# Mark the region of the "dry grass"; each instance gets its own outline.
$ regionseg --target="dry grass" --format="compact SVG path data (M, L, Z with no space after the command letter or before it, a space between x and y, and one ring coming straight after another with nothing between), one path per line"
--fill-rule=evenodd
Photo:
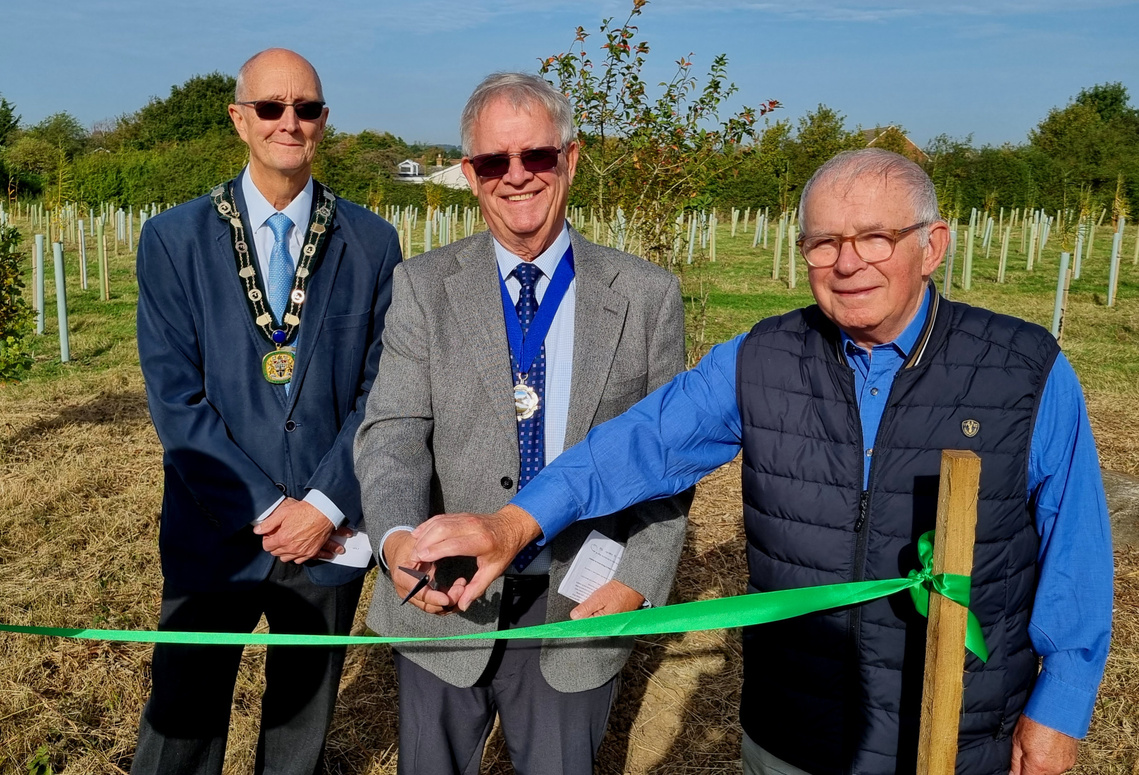
M161 581L156 546L162 453L149 421L132 342L104 326L102 315L88 311L71 343L79 363L60 368L46 338L40 341L40 363L28 384L0 388L0 622L146 629L156 625ZM149 686L149 648L0 634L0 773L23 773L42 747L56 773L121 773L129 770L137 721ZM624 671L622 691L602 751L601 773L738 773L739 728L736 719L741 673L738 631L644 638ZM1110 311L1088 294L1074 301L1068 350L1088 389L1089 405L1105 467L1139 475L1139 385L1134 378L1139 308L1131 295L1126 303ZM1119 548L1113 650L1088 742L1082 748L1079 773L1139 774L1139 548ZM352 648L327 749L330 772L358 775L394 774L397 743L396 691L389 653L386 648ZM732 463L700 484L674 599L687 600L739 594L744 582L738 463ZM757 282L755 263L724 251L709 329L717 340L744 328L774 304L789 308L804 292L786 293L768 281ZM235 698L227 773L249 773L256 734L263 649L248 648ZM1047 315L1049 302L1006 295L1011 311L1038 319ZM484 772L502 774L511 772L499 735L491 741ZM121 262L122 309L130 307L129 263ZM991 305L995 292L983 288L975 292L976 303Z

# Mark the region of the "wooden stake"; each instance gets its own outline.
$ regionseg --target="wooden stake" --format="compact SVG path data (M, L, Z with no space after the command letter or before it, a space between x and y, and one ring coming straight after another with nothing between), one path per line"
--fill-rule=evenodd
M956 761L959 723L962 705L967 609L935 593L930 596L917 771L918 775L953 775ZM933 574L947 573L971 575L972 571L981 460L974 452L966 450L945 450L942 454L933 564Z

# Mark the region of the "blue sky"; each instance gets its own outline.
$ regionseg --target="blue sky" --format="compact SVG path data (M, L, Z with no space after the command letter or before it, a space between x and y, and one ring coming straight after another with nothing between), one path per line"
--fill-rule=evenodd
M281 0L275 3L203 1L170 3L159 0L61 0L49 3L1 0L0 91L29 124L66 109L87 126L133 111L194 75L218 70L232 74L250 54L272 45L293 48L308 57L322 75L332 124L342 131L387 130L410 141L457 143L457 120L466 96L486 73L506 69L535 70L539 59L569 49L578 24L593 32L606 15L625 19L630 2L523 2L519 0L423 0L416 2ZM846 115L848 127L902 124L920 145L942 133L990 144L1021 141L1052 107L1065 105L1083 86L1122 80L1139 106L1139 3L1119 0L804 0L771 3L760 0L651 0L640 20L641 36L651 44L649 79L654 83L671 75L674 60L691 52L701 73L719 52L729 56L729 78L741 88L734 106L776 98L785 106L774 116L796 119L822 102Z

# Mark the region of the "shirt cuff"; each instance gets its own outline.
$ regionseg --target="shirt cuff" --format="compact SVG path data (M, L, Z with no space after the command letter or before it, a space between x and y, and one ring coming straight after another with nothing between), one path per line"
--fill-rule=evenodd
M319 510L332 524L334 529L338 528L343 524L346 519L346 515L322 492L316 489L310 489L303 500Z
M285 500L285 496L282 495L268 508L264 511L249 524L254 525L258 525L265 521L277 508Z
M1036 722L1074 738L1083 739L1087 734L1095 702L1096 693L1055 678L1045 669L1040 674L1025 708L1024 714Z
M395 533L401 531L410 532L414 531L414 527L400 525L402 526L396 526L386 531L382 536L379 542L378 547L377 557L384 571L390 571L385 559L383 549L389 537Z

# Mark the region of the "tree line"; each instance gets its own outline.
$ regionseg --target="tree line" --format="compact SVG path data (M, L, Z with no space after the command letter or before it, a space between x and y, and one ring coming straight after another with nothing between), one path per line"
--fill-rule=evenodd
M1084 88L1064 106L1053 108L1020 144L975 146L971 136L959 139L942 134L927 143L919 160L935 182L944 217L968 216L972 208L994 212L999 208L1082 208L1122 215L1139 205L1139 110L1131 106L1127 88L1118 81ZM839 151L866 146L868 137L858 128L848 129L841 114L822 104L794 124L788 118L770 122L758 133L755 143L738 151L710 186L709 198L723 206L762 206L780 210L795 206L804 183L823 162ZM899 127L874 145L907 154L903 130Z
M214 184L238 174L248 154L232 126L226 111L234 96L235 77L216 72L192 77L164 98L154 98L138 111L96 125L88 130L69 112L56 113L35 124L24 126L14 106L0 95L0 179L6 186L9 201L17 197L56 202L114 202L126 205L182 202L208 192ZM339 132L330 124L314 164L314 175L343 197L369 206L470 204L474 201L467 193L434 186L411 185L396 180L397 164L408 157L430 166L440 157L457 158L458 149L419 143L409 143L389 133L368 130L355 134Z
M56 113L33 125L24 125L14 106L0 95L0 178L7 186L7 198L40 198L48 202L113 202L137 205L153 202L180 202L202 194L217 182L233 176L245 162L246 150L231 127L225 108L232 100L234 78L217 72L191 78L164 98L154 98L138 111L87 129L68 112ZM971 139L941 135L928 142L920 159L936 184L946 217L1002 207L1107 209L1115 215L1126 215L1139 204L1139 115L1123 83L1106 83L1083 89L1064 106L1053 108L1022 143L977 147ZM701 158L705 173L684 193L688 208L771 208L775 213L795 206L803 184L821 163L838 151L866 146L867 137L860 127L848 127L843 114L823 104L795 121L784 118L734 128L735 141L717 144L714 158ZM343 197L368 205L472 204L467 192L404 184L396 179L397 163L409 157L429 166L440 156L456 158L457 148L408 143L390 133L367 130L352 135L329 127L315 162L314 173ZM643 126L637 135L598 138L584 126L584 141L611 149L640 142L632 157L646 158ZM583 180L571 193L571 205L587 207L600 203L590 169L581 169ZM899 127L874 144L905 152L904 130ZM698 134L696 122L709 116L695 115L686 131ZM638 199L645 200L645 181L639 181ZM608 203L619 204L622 198L610 194ZM779 106L774 100L761 114ZM614 181L623 177L615 167Z

